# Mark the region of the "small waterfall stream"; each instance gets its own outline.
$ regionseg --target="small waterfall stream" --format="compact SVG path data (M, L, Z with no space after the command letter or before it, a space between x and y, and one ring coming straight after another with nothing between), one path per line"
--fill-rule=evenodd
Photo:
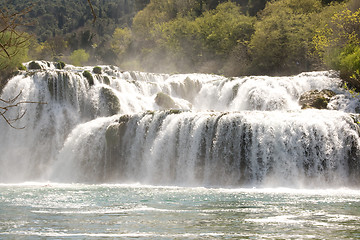
M20 100L46 102L46 104L29 104L13 109L9 114L14 116L25 107L27 114L15 124L20 127L25 126L23 130L12 129L4 121L0 121L0 182L47 181L101 183L106 182L156 184L161 185L237 187L242 186L328 187L357 186L360 182L360 130L355 109L359 107L359 101L340 88L340 81L333 72L312 72L286 77L254 76L235 78L204 74L157 74L137 72L125 72L113 66L102 66L102 74L91 73L93 82L84 77L83 71L92 71L92 67L76 67L68 65L62 70L57 70L54 63L38 62L43 69L22 71L10 80L1 93L1 98L9 99L21 91ZM298 100L303 92L315 90L329 89L338 94L330 100L327 110L301 109Z

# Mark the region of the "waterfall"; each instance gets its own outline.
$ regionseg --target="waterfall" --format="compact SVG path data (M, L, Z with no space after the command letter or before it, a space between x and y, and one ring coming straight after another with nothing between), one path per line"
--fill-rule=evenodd
M7 114L11 117L26 109L26 115L14 124L25 129L11 129L4 120L0 122L0 182L46 181L67 182L108 182L125 183L138 182L146 184L235 187L244 186L328 187L357 186L360 180L360 141L359 116L355 114L360 102L340 87L341 82L333 71L312 72L286 77L253 76L233 78L206 74L158 74L123 71L113 66L101 66L102 74L92 73L92 67L76 67L66 64L65 69L57 70L55 64L47 62L38 62L42 69L21 71L6 84L0 98L9 99L21 92L19 100L41 102L47 104L24 104L10 110ZM301 109L298 100L305 91L329 89L337 94L331 99L327 110ZM86 77L85 71L89 72L92 79Z
M106 176L123 181L138 181L154 184L164 184L214 186L250 186L254 185L285 186L326 186L330 184L338 186L348 185L360 177L358 161L360 156L359 128L351 117L343 112L314 110L281 112L250 111L217 113L213 112L175 112L167 111L145 113L123 118L108 128L106 133L108 150L107 162L113 167L111 173Z

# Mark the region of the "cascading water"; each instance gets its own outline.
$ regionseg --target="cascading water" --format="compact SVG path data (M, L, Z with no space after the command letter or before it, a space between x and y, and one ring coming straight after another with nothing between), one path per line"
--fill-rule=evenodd
M15 124L26 127L22 130L11 129L4 121L0 122L0 182L15 182L44 180L62 182L139 182L147 184L213 186L278 186L301 187L336 186L356 186L360 180L360 132L355 108L359 108L359 100L350 96L339 87L341 81L331 72L312 72L290 77L255 77L227 78L215 75L197 74L178 74L174 75L133 72L123 72L113 66L102 66L102 74L92 74L93 82L82 75L84 71L93 71L89 66L83 68L68 66L63 70L56 69L54 63L40 62L43 70L30 70L22 72L10 80L3 90L1 98L9 99L21 91L21 100L46 102L46 104L26 104L27 114ZM338 94L327 104L331 110L302 110L298 103L301 93L315 89L329 89ZM18 108L8 114L17 114Z

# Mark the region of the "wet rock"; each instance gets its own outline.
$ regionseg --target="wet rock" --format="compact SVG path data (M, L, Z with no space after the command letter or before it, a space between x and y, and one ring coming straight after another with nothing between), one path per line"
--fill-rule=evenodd
M66 64L64 62L60 61L56 63L56 68L61 70L62 68L63 70Z
M110 125L107 129L105 135L106 141L108 146L111 147L118 147L121 145L122 141L122 137L125 133L126 129L126 125L127 123L131 118L131 116L125 114L120 117L118 122L115 123Z
M331 98L336 95L336 93L330 90L325 89L320 91L316 90L312 90L304 93L300 96L299 103L300 104L302 109L314 108L315 109L327 109L327 106Z
M103 79L103 83L107 85L110 85L110 80L108 76L104 76Z
M135 72L131 72L133 71L129 72L130 75L133 80L137 80L137 76L136 76Z
M162 92L160 92L156 95L155 100L156 104L160 107L164 109L169 109L178 108L178 107L174 100L168 95Z
M93 86L94 84L94 80L92 74L88 71L84 71L82 75L87 79L90 86Z
M104 107L109 115L111 116L116 114L119 112L120 108L120 103L118 98L115 93L111 89L103 87L100 91L101 100L102 100Z
M106 142L108 146L116 146L118 145L119 137L119 124L113 124L108 127L105 134Z
M201 89L201 83L197 80L193 80L189 77L186 77L183 82L179 83L174 83L176 82L171 83L172 88L175 90L176 94L189 101L192 102L193 100L197 95Z
M93 68L93 73L97 74L101 74L102 72L102 68L98 66L97 66Z
M30 70L38 70L42 69L39 63L38 63L34 61L33 61L29 63L28 68Z

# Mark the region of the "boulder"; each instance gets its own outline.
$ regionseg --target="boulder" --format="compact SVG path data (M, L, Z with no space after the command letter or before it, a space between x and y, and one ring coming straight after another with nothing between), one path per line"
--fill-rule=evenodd
M103 79L103 83L107 85L110 85L110 80L108 76L104 76Z
M42 69L39 63L38 63L34 61L30 62L28 65L28 69L31 70L38 70Z
M94 84L94 80L92 75L89 71L85 70L82 74L87 80L90 86L93 86Z
M178 108L178 107L174 100L168 95L162 92L160 92L156 95L155 100L156 104L163 109L171 109Z
M118 113L120 109L120 102L118 98L114 92L109 88L102 87L100 90L101 101L107 112L107 115L110 116L114 115Z
M106 131L105 135L107 146L111 148L117 148L122 145L122 137L125 133L126 129L126 125L129 120L130 120L131 116L129 115L122 115L117 123L112 123L114 124L109 125Z
M98 66L97 66L93 68L93 73L97 74L101 74L102 72L102 68Z
M56 68L61 70L62 68L63 70L66 64L64 62L60 61L56 63Z
M330 90L325 89L320 91L316 90L307 91L300 96L299 103L300 104L302 109L306 109L310 108L317 109L327 109L327 106L331 98L336 95L336 93Z

